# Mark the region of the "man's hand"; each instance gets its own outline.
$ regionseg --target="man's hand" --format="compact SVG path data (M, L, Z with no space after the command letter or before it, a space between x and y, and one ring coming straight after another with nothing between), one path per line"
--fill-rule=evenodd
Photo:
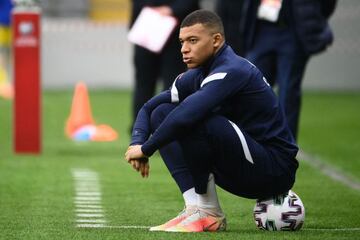
M144 155L142 151L141 150L141 145L135 145L133 146L129 146L126 153L125 154L125 158L128 163L132 165L133 168L137 171L141 173L142 177L147 177L149 176L149 172L150 166L149 167L148 157Z
M149 159L144 159L140 160L130 160L129 162L136 171L140 172L140 173L143 178L147 178L149 175L150 166L148 160Z
M147 158L147 156L143 153L141 149L142 145L132 145L134 146L129 146L125 154L125 159L129 162L131 160L137 160L145 158Z

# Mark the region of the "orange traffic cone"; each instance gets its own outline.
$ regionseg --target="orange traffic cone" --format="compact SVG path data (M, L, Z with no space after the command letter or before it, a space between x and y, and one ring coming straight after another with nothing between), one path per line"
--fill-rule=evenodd
M91 108L87 89L85 83L80 82L76 86L72 104L70 116L67 120L65 128L65 132L68 137L74 140L79 141L95 141L99 142L110 141L115 141L118 137L117 132L109 126L104 124L96 126L92 116Z
M114 141L118 138L118 134L117 133L114 129L109 126L104 124L99 124L101 125L96 126L96 130L92 137L91 135L91 140L94 141L101 142Z
M65 128L65 132L68 137L72 138L73 135L76 130L86 125L91 125L95 124L93 118L86 85L81 82L76 85L76 86L73 98L70 116L67 120Z

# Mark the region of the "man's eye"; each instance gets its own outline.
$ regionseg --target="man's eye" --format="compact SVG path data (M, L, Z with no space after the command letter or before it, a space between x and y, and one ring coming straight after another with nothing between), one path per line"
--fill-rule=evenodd
M194 44L195 43L197 42L197 39L190 39L190 43Z

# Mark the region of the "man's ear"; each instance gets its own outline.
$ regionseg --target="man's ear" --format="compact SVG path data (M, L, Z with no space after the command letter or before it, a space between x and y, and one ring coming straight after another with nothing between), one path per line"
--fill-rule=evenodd
M218 33L215 33L213 36L213 46L216 48L218 48L221 44L223 42L223 38L222 34Z

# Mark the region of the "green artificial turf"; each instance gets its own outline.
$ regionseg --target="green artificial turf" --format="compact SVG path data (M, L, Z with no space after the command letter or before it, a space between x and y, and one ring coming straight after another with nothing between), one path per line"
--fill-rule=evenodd
M360 92L340 93L310 93L305 94L303 98L303 103L301 119L299 143L300 147L309 153L322 159L337 167L339 169L360 181Z
M118 141L107 143L77 143L64 138L64 123L70 111L72 92L45 92L43 98L43 151L41 155L17 155L12 152L11 127L11 103L0 99L0 239L193 239L356 239L360 239L360 192L349 188L329 178L302 161L293 190L301 197L306 209L306 217L303 229L298 232L268 232L257 230L253 221L252 212L254 201L240 198L218 189L220 200L228 220L228 231L221 233L182 234L178 233L159 233L149 232L145 229L131 229L115 228L121 226L149 226L159 224L176 215L183 207L182 197L157 153L151 160L151 170L149 179L143 179L125 163L123 156L129 140L130 108L131 93L124 91L90 91L90 96L94 119L99 123L109 124L119 132ZM303 150L317 156L348 174L358 177L359 161L356 134L359 130L359 115L356 102L360 102L358 94L305 93L301 123L300 144ZM74 199L75 194L74 179L71 171L81 169L97 172L102 194L102 203L108 225L115 227L102 229L76 228L76 219ZM345 138L351 140L349 144L343 144L331 138ZM352 161L344 161L352 156Z

